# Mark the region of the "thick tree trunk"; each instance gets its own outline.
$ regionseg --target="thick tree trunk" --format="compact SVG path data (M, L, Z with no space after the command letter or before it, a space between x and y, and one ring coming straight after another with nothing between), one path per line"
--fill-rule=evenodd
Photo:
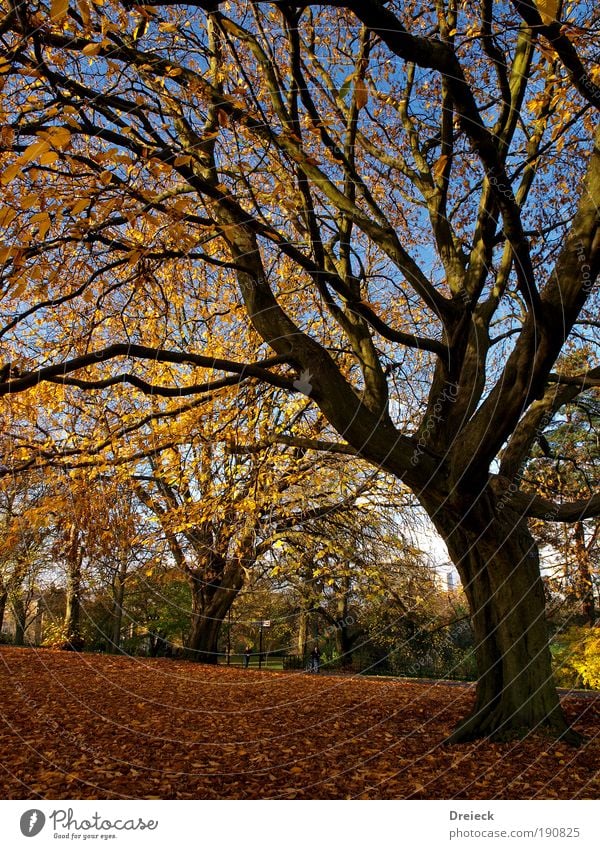
M186 649L186 656L190 659L201 663L217 664L219 659L219 639L222 625L232 605L242 586L243 576L241 569L232 569L224 573L221 586L214 579L209 584L197 572L189 576L192 596L192 617L190 633Z
M79 559L68 564L67 578L66 607L64 625L65 641L62 646L65 650L80 651L85 644L81 633L81 562Z
M198 662L217 665L219 656L219 638L223 619L211 616L211 610L204 613L198 613L193 616L192 628L186 654L191 659Z
M484 495L457 519L443 508L429 511L433 521L444 538L451 556L459 572L470 607L475 638L478 675L475 706L471 715L461 722L450 741L465 741L484 736L500 740L544 730L575 743L581 738L569 728L562 711L551 670L543 584L541 579L537 546L524 520L508 508L496 505L492 495Z

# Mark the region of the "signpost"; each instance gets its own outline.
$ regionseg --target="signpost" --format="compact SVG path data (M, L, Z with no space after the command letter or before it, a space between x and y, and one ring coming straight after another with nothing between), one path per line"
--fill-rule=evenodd
M263 651L263 629L271 627L271 620L260 620L259 625L259 669L263 668L262 667Z
M231 665L230 664L231 652L231 607L228 612L228 623L227 646L227 666Z

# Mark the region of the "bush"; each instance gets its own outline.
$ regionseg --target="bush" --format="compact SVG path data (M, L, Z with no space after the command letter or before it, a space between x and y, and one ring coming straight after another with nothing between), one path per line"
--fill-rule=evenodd
M592 689L600 689L600 627L573 626L566 631L558 635L552 649L556 681L559 686L570 687L582 687Z
M45 625L41 644L43 647L54 648L60 648L64 643L66 639L66 635L62 621L53 622L48 623Z

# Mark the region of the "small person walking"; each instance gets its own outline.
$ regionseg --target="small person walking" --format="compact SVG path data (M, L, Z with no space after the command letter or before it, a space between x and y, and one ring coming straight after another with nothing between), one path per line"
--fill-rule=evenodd
M318 644L315 644L312 650L311 655L311 672L320 673L320 650Z
M250 660L252 649L250 645L246 645L244 652L244 668L248 668Z

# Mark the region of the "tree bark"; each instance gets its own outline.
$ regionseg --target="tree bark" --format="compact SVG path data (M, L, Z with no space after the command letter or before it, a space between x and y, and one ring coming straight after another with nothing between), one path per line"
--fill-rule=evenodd
M303 661L303 665L306 665L307 655L307 648L309 636L309 624L310 614L309 610L302 608L299 614L298 645L298 652Z
M26 617L26 607L23 598L19 596L16 596L11 599L11 606L15 624L14 645L19 646L23 646L25 643Z
M345 620L340 620L336 628L336 648L340 658L341 664L344 667L352 667L352 643Z
M186 658L202 663L217 664L219 657L219 639L222 625L243 584L243 572L239 567L227 570L223 569L222 578L216 579L212 570L213 576L209 582L205 577L206 571L190 573L190 584L192 596L192 619L190 633L186 649Z
M572 743L580 743L581 737L569 727L562 711L552 674L545 609L545 596L540 573L538 549L525 521L506 506L495 504L493 496L487 492L460 514L451 514L446 507L430 510L430 516L443 537L459 573L470 607L475 638L478 675L475 705L471 714L460 723L451 737L450 742L468 741L483 736L498 740L508 739L536 731L547 731Z
M342 667L347 668L352 667L352 640L350 636L348 627L349 623L348 598L350 590L350 581L347 577L343 582L342 595L338 600L336 606L336 648L340 658Z
M82 575L81 570L82 560L76 528L74 526L70 532L67 562L67 574L66 605L64 625L65 641L62 648L66 650L79 651L83 648L84 642L81 632L81 585Z
M0 634L2 630L4 620L4 617L8 595L7 591L4 589L0 591Z
M112 631L111 640L111 651L118 654L120 646L123 614L123 605L125 590L125 581L126 575L119 571L115 578L115 583L113 591Z

